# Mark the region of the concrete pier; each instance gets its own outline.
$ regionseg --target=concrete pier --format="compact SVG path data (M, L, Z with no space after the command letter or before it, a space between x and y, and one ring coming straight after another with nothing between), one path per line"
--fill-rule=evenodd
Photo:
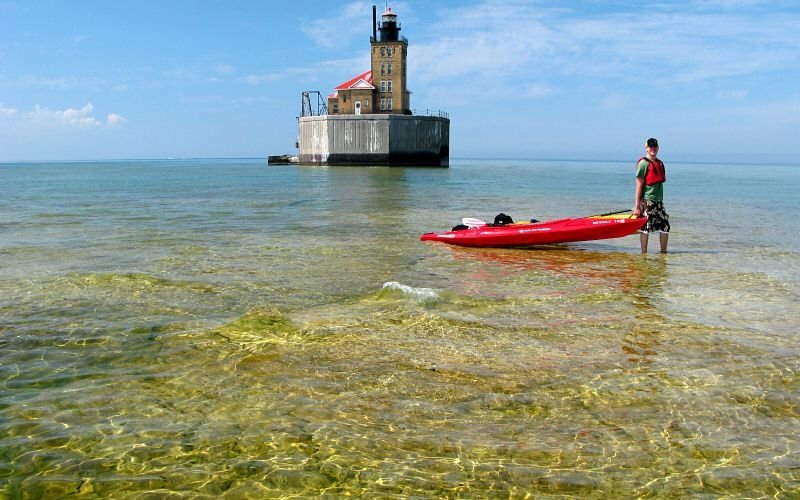
M388 114L364 114L360 115L331 115L298 117L299 139L298 144L300 164L311 165L399 166L426 166L447 167L449 163L449 119L444 117Z

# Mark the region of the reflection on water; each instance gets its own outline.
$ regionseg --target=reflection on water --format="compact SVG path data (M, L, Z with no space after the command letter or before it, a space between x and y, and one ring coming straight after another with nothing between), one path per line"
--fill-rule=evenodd
M173 166L203 202L189 209L181 191L143 177L140 202L129 201L112 214L75 210L74 202L40 200L39 208L22 208L2 230L0 284L0 496L11 498L217 496L239 498L344 496L385 497L683 497L687 496L792 497L800 493L797 429L800 417L796 331L796 253L746 249L712 251L681 239L702 229L686 223L671 243L683 253L640 256L636 238L532 250L459 248L418 242L418 234L446 221L464 200L438 191L434 183L467 183L452 172L377 169L364 172L328 169L261 169L227 164L235 178ZM100 210L117 205L95 192ZM431 211L431 199L442 202L441 211ZM45 226L29 225L49 213Z

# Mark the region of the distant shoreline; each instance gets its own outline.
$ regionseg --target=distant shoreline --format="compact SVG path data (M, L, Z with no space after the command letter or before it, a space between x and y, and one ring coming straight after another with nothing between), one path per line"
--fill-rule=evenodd
M703 159L693 160L690 155L678 154L672 157L664 154L665 161L676 164L724 165L729 164L763 166L800 166L800 160L794 159L787 155L746 155L717 158L713 160ZM266 165L267 157L187 157L153 158L121 158L99 159L63 159L55 160L51 159L33 160L0 160L0 165L17 164L68 163L90 163L155 162L212 161L263 161ZM629 157L614 157L585 159L581 158L529 157L499 156L495 157L481 156L473 156L451 157L451 160L460 161L536 161L602 163L623 163L635 161L635 154Z

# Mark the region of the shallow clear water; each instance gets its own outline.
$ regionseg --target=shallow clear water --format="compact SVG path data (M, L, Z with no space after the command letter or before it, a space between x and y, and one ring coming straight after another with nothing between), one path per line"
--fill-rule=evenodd
M491 219L501 211L519 220L583 215L628 208L633 200L632 162L454 160L450 169L268 167L258 160L0 164L0 496L32 498L66 496L134 498L172 494L253 498L287 496L469 497L580 496L800 496L800 345L798 341L800 245L796 230L800 166L670 164L666 203L673 226L669 255L639 255L637 237L540 249L467 249L417 241L422 232L449 228L465 216Z

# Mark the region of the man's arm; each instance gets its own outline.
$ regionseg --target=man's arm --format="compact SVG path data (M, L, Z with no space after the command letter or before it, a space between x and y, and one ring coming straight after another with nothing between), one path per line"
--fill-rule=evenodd
M635 202L633 212L634 216L639 217L641 214L641 205L644 187L644 179L640 177L636 177Z

